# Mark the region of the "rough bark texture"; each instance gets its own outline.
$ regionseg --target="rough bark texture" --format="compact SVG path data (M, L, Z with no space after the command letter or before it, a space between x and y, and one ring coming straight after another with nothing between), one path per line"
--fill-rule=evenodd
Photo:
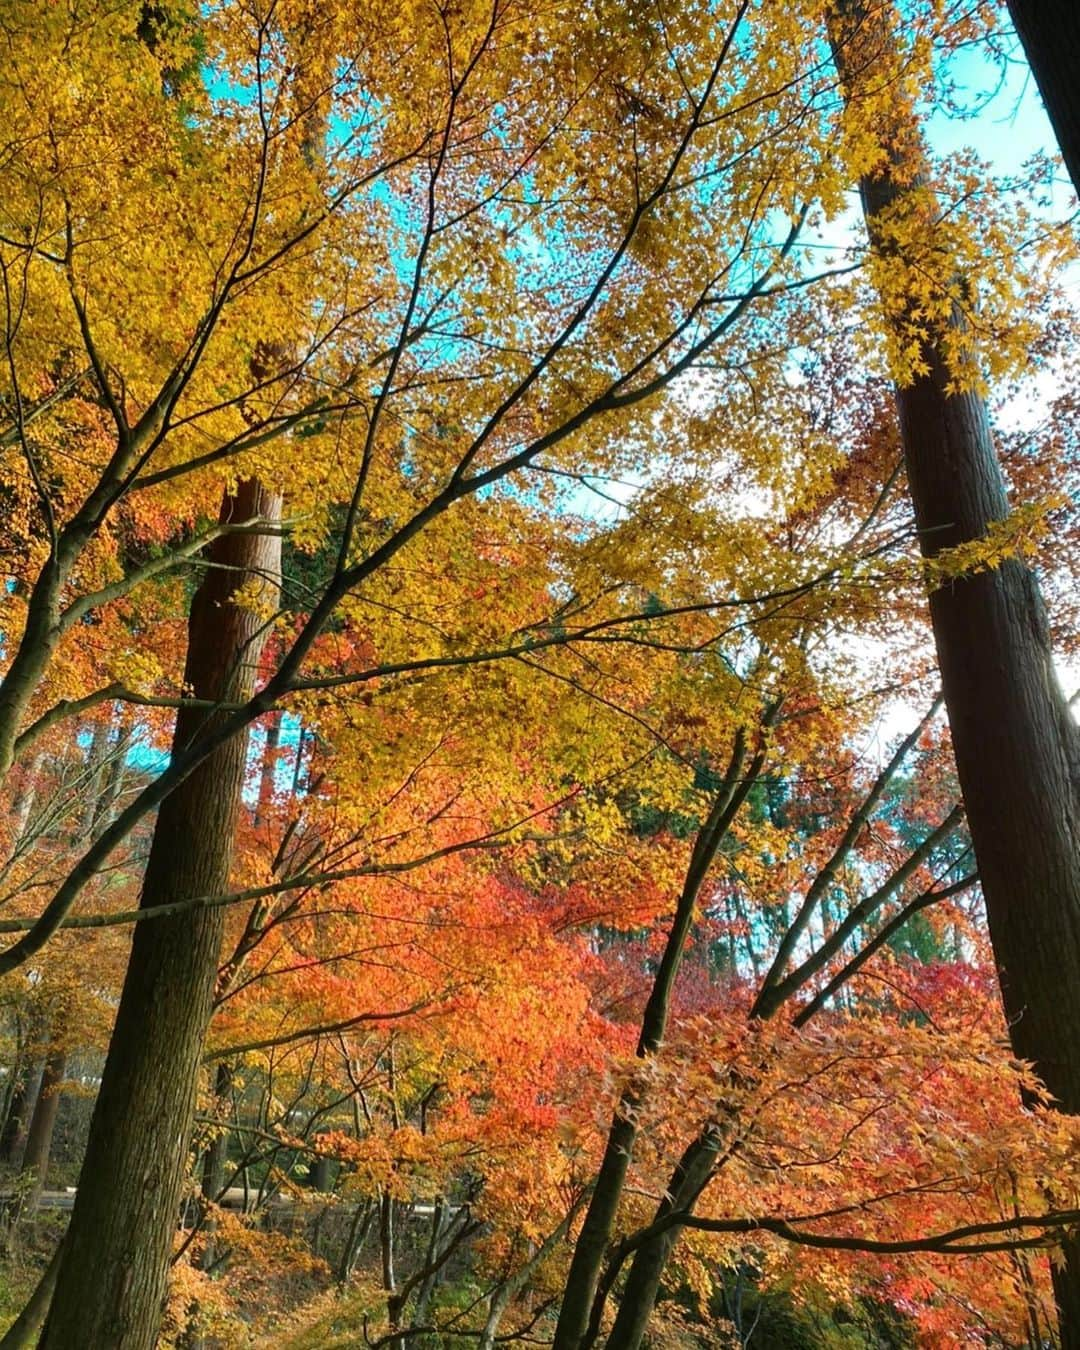
M1074 186L1080 194L1080 88L1077 81L1080 74L1080 7L1075 0L1008 0L1008 7L1036 81Z
M1063 1110L1080 1114L1080 739L1053 671L1048 628L1036 578L1016 561L942 587L930 596L930 608L960 783L985 900L990 932L1014 1051L1032 1064ZM947 544L982 537L990 523L1005 514L1004 491L983 404L976 396L945 394L946 373L935 353L930 375L896 393L912 498L926 553ZM1080 1244L1070 1242L1065 1267L1053 1273L1063 1350L1080 1348ZM869 210L875 194L866 192Z
M156 1341L188 1152L200 1056L211 1008L225 911L214 907L138 924L52 1306L39 1344L46 1350L151 1350ZM158 816L141 901L149 906L222 891L226 888L243 778L246 738L240 734L218 749L164 801ZM277 576L280 545L275 537L238 532L219 539L209 550L210 567L192 602L185 679L196 697L233 700L250 693L261 639L258 617L233 602L236 589L255 574ZM280 501L249 481L223 502L222 519L235 522L277 517ZM219 715L189 707L178 714L173 748L185 747Z
M1031 1062L1064 1111L1080 1113L1080 737L1056 678L1046 617L1036 577L1016 560L995 569L946 582L930 596L930 611L960 783L986 905L989 928L1014 1050ZM900 429L915 516L924 555L980 538L1009 512L1007 497L983 399L972 392L950 393L943 340L930 336L922 346L927 372L896 390ZM920 184L922 150L916 115L897 99L881 134L890 156L882 169L859 184L871 240L877 243L875 221ZM847 0L838 9L831 37L847 96L893 56L888 10L873 15L865 5ZM1054 1279L1064 1350L1080 1348L1080 1246L1072 1242ZM1061 2L1040 7L1040 14L1060 13L1064 30L1078 31L1077 7Z

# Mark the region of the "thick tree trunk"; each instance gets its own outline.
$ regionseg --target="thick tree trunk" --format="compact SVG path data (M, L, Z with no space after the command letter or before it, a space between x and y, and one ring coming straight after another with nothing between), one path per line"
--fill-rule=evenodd
M930 594L930 611L960 784L979 872L1012 1044L1016 1054L1032 1063L1063 1111L1080 1114L1080 736L1056 679L1045 612L1035 575L1016 560L991 570L946 581ZM923 342L925 372L896 390L903 450L922 551L929 557L958 544L979 540L1010 511L983 399L975 392L951 392L943 335ZM883 168L859 184L871 241L881 246L876 223L883 212L903 207L913 189L922 188L923 151L915 112L895 97L881 115L889 123L878 130L889 155ZM839 72L849 98L896 59L888 12L873 14L858 0L846 0L837 13L832 35ZM1054 1277L1064 1350L1080 1348L1080 1246L1068 1244L1066 1265ZM1080 10L1061 0L1040 11L1059 13L1063 33L1080 31Z
M1077 80L1080 69L1080 7L1075 0L1008 0L1008 7L1033 73L1074 186L1080 195L1080 90Z
M1080 739L1053 671L1049 634L1037 581L1029 570L1013 560L994 570L943 585L930 596L930 608L960 783L977 861L1012 1044L1017 1056L1030 1061L1062 1110L1080 1115ZM947 372L935 352L929 375L896 393L912 498L926 554L948 544L981 537L991 523L1005 514L1004 493L984 407L976 396L946 394ZM1064 1267L1053 1272L1063 1350L1080 1348L1080 1243L1069 1242Z
M156 1341L188 1152L200 1057L212 1003L225 911L214 907L138 924L55 1293L41 1341L44 1350L150 1350ZM243 781L246 738L238 735L218 749L164 801L158 816L141 899L146 907L221 891L228 885L232 846ZM280 554L276 537L236 532L215 541L208 551L211 565L192 602L185 681L196 697L232 701L249 695L261 642L259 618L233 601L237 589L254 575L277 575ZM280 500L249 480L223 502L223 521L276 518ZM173 748L184 748L220 716L189 707L178 714Z

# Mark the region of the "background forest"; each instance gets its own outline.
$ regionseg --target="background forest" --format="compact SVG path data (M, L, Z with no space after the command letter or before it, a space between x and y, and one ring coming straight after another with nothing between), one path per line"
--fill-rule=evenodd
M784 1347L1080 1347L1080 742L1067 698L1077 680L1080 467L1075 185L1080 182L1080 10L957 0L279 0L0 0L0 552L0 1350L240 1350ZM966 149L937 154L927 120L983 142L1026 47L1065 158L1040 153L1004 175Z

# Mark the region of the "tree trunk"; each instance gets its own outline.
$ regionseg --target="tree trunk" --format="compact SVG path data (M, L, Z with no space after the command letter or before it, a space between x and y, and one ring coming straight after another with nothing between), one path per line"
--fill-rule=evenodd
M1075 189L1080 195L1080 90L1077 85L1077 76L1080 71L1080 7L1072 0L1008 0L1008 7L1033 73Z
M37 1336L46 1315L59 1270L64 1244L61 1240L31 1298L0 1340L0 1350L30 1350L37 1342Z
M24 1147L29 1118L37 1093L40 1076L43 1072L43 1066L24 1058L22 1064L17 1067L18 1078L13 1089L0 1141L0 1161L13 1165L20 1156Z
M552 1350L580 1350L594 1339L597 1291L637 1137L638 1090L632 1084L623 1090L610 1126L606 1146L568 1272ZM699 892L725 836L765 764L764 742L746 768L747 745L745 732L740 729L735 735L730 760L707 817L697 834L659 968L643 1014L637 1056L646 1059L658 1052L666 1032L670 1003L685 947L693 923ZM780 707L778 700L763 713L762 730L770 726Z
M21 770L18 785L11 806L11 814L13 822L13 845L16 850L26 834L37 796L37 779L44 761L44 753L40 751L24 766L20 766Z
M680 1228L673 1227L639 1248L627 1278L624 1292L607 1344L607 1350L634 1350L641 1344L656 1301L664 1268L681 1234ZM713 1172L722 1140L716 1130L705 1131L688 1146L675 1171L668 1193L657 1210L657 1219L672 1212L691 1211ZM600 1328L591 1327L590 1344Z
M257 802L253 820L253 827L257 831L263 828L272 809L276 785L276 775L278 766L281 728L281 713L277 712L268 717L266 725L266 740L263 754Z
M380 1198L379 1227L382 1286L385 1291L392 1293L396 1290L395 1250L394 1200L389 1190L385 1190Z
M212 1003L225 911L212 907L136 924L130 962L91 1129L89 1142L56 1289L41 1341L41 1350L151 1350L155 1342L165 1294L167 1270L185 1176L200 1057ZM218 748L161 804L144 882L142 904L150 906L226 890L244 771L246 740L241 734ZM261 620L248 609L235 604L235 591L253 576L277 575L281 547L275 537L248 532L224 535L208 548L209 569L192 602L185 681L197 698L235 701L251 694L261 642ZM281 501L252 480L222 502L223 521L276 518ZM173 750L183 749L222 715L184 707L177 717Z
M358 1202L351 1222L338 1267L337 1283L342 1288L347 1285L366 1239L378 1206L376 1201Z
M26 1200L26 1207L34 1210L44 1188L61 1094L61 1085L64 1079L67 1057L65 1049L52 1049L46 1060L39 1090L30 1122L22 1163L22 1174L33 1173L33 1183Z
M113 734L110 738L109 763L102 791L96 798L91 828L92 838L102 832L111 821L114 807L123 781L129 747L129 719L127 713L121 713Z
M229 1132L225 1124L229 1109L228 1097L232 1087L232 1068L226 1061L217 1065L214 1092L214 1114L218 1117L219 1126L203 1155L202 1164L201 1191L204 1202L218 1204L225 1188L228 1154ZM207 1271L213 1267L217 1254L217 1244L215 1240L216 1220L208 1216L202 1221L206 1238L201 1261L202 1268Z
M980 877L1012 1045L1018 1056L1031 1062L1063 1111L1080 1114L1080 737L1054 673L1048 627L1037 581L1029 569L1013 559L994 569L948 581L930 594L930 611L960 784ZM943 334L922 343L926 371L895 391L912 502L924 555L985 537L992 525L1008 517L1009 507L984 401L976 392L951 392ZM876 224L882 212L902 206L915 187L921 188L924 159L916 112L897 97L884 110L879 142L888 149L884 167L859 183L871 242L882 247ZM896 50L887 14L870 16L864 5L847 0L836 16L832 36L840 76L847 96L895 62ZM1067 1242L1065 1266L1054 1275L1064 1350L1080 1348L1080 1245ZM1050 6L1061 18L1062 32L1080 33L1080 10L1061 0Z

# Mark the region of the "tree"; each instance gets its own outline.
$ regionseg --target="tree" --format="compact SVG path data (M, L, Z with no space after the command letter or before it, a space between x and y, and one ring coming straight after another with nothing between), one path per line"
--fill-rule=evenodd
M0 694L0 769L7 770L33 733L97 702L140 695L117 681L56 702L25 723L80 624L207 549L212 575L196 593L183 683L196 693L180 705L170 765L106 828L59 885L37 921L0 959L9 971L38 952L115 849L150 810L160 808L133 955L93 1130L93 1142L44 1343L90 1334L145 1345L153 1338L221 926L219 909L197 903L224 893L245 728L289 694L522 655L574 636L513 637L547 618L551 598L483 653L483 622L394 656L395 632L378 641L379 664L320 671L324 634L363 586L377 606L379 585L458 504L580 441L588 447L591 428L657 397L748 313L794 245L800 216L734 298L724 278L766 223L769 194L747 193L740 228L719 230L703 272L694 260L684 297L651 262L688 210L680 176L717 155L708 108L735 35L718 35L688 86L670 65L660 71L677 112L643 142L622 115L621 45L598 30L594 58L604 76L571 108L558 72L576 24L568 12L553 13L543 81L509 62L531 29L533 15L506 16L498 3L485 12L425 15L407 59L427 96L410 108L387 96L372 119L372 91L401 87L401 66L383 63L378 17L354 26L290 11L209 16L196 33L166 20L147 41L141 5L97 10L72 34L60 17L42 30L11 26L13 48L53 73L10 89L12 120L23 148L8 207L15 226L4 238L13 475L25 502L31 567L17 592L10 659ZM251 571L265 526L258 483L277 485L284 471L264 449L289 432L304 451L289 467L294 497L329 481L341 513L329 576L299 605L292 637L258 689L249 684L245 648L265 621L231 583ZM194 515L239 477L218 522L88 590L85 579L114 565L110 526L140 491ZM591 273L510 335L491 293L492 269L503 269L508 287L537 284L537 253L517 243L517 232L537 232L556 253L581 244ZM58 325L89 363L63 389L89 382L88 454L73 466L63 456L64 397L27 395L41 381ZM628 175L604 214L566 149L587 114L605 132L614 118ZM307 151L309 117L350 127L349 148L313 175ZM424 404L430 362L449 343L452 354L436 383L472 388L453 422ZM79 88L123 84L125 97L87 121L62 103L74 70ZM195 69L204 50L222 76L217 91L189 80L181 119L174 115L178 71ZM366 254L379 303L355 295L351 261ZM144 1169L147 1148L154 1167L136 1205L121 1204L124 1181ZM121 106L125 126L139 128L146 152L135 156L115 139ZM398 188L404 209L386 211L369 190L382 179ZM416 237L415 264L402 275L398 238L407 226ZM506 141L500 116L517 107L525 143ZM606 340L603 370L579 341L593 329ZM616 339L629 305L646 325L631 341ZM314 337L299 340L297 314L319 314ZM774 155L774 131L751 126L763 156ZM544 199L520 198L518 181L536 176ZM147 1259L125 1280L123 1253L138 1249ZM472 314L492 315L490 335L472 330ZM494 158L474 159L475 135L484 135ZM597 623L637 622L603 606ZM468 258L479 248L487 266L479 283ZM545 201L563 197L558 222L547 222ZM106 225L110 191L126 210ZM349 437L349 469L341 474L340 436ZM146 229L166 213L173 233ZM209 117L215 99L230 116ZM177 285L175 257L189 268Z
M1076 190L1080 195L1080 107L1075 88L1075 75L1080 62L1080 20L1075 7L1062 0L1008 0L1009 11L1043 100L1066 166Z
M559 1192L604 1132L574 1119L576 1143L560 1145L552 1082L504 1063L555 1032L538 1011L558 998L528 967L545 961L577 995L605 946L624 955L603 971L639 988L644 958L663 962L641 1072L668 1072L660 1044L699 896L681 847L717 803L718 839L757 884L779 857L764 818L725 820L749 769L780 737L795 766L810 758L813 731L846 757L839 711L882 696L826 667L839 629L881 632L912 598L887 437L868 435L845 487L835 475L850 422L873 430L881 396L836 382L817 400L801 372L845 308L818 302L800 242L811 211L841 209L847 171L836 155L827 55L802 42L804 15L687 5L676 14L563 4L339 8L282 0L265 8L211 7L194 23L122 4L5 27L16 79L0 86L12 132L0 246L6 289L5 545L24 561L3 593L6 678L0 694L0 763L113 704L179 711L172 754L77 858L56 859L0 930L21 934L0 957L0 971L58 959L58 932L135 924L135 956L100 1104L91 1167L47 1336L62 1344L77 1309L107 1324L106 1293L90 1289L91 1240L134 1347L152 1338L222 931L240 976L223 1002L207 1064L255 1058L265 1099L302 1049L327 1093L358 1101L349 1066L370 1024L387 1115L349 1146L384 1204L405 1167L453 1180L450 1124L414 1140L394 1031L416 1056L416 1078L455 1071L454 1125L479 1137L509 1270L526 1240L544 1242L574 1208ZM307 794L271 854L246 845L231 866L228 845L247 728L286 711L305 727L297 761ZM893 919L899 893L913 903L921 857L882 897L831 877L794 938L820 945L783 1007L809 1008ZM270 536L258 496L281 490L294 552L280 606L235 583ZM113 864L156 808L161 813L140 910L99 906ZM454 1002L483 994L439 964L475 969L531 1032L483 1046ZM682 1122L632 1131L655 1192L686 1143ZM553 1160L529 1204L514 1205L514 1130ZM579 505L620 475L640 484L609 520ZM458 1054L441 1061L424 1026L456 1011ZM669 958L654 922L678 888L687 881ZM209 567L192 612L188 679L177 661L193 577ZM122 1299L116 1273L131 1243L151 1254ZM370 990L349 979L366 956L393 972ZM161 1184L119 1200L149 1155ZM782 942L795 885L762 924ZM755 910L743 894L748 946L765 969ZM269 1158L316 1150L313 1128L297 1147L259 1140ZM185 1066L167 1100L160 1083L173 1046ZM468 918L521 984L500 981ZM113 1130L127 1083L138 1106L128 1131ZM597 1043L632 1040L626 1019L612 1015ZM171 1142L139 1156L153 1114ZM240 654L268 633L255 683ZM888 851L857 856L888 887ZM309 155L312 123L328 128L322 164ZM163 619L165 636L146 661L140 639ZM491 879L521 846L523 877ZM770 726L767 712L781 694L793 720ZM521 925L511 939L497 930L500 905ZM682 818L656 842L643 823ZM544 1064L576 1063L573 1050L553 1047ZM644 924L645 949L616 936ZM437 937L417 941L415 909ZM166 871L170 837L184 866Z
M95 1111L76 1201L41 1345L68 1346L81 1339L88 1344L152 1345L157 1336L176 1214L186 1170L199 1060L209 1018L223 929L222 910L196 910L138 925ZM221 745L160 808L143 884L142 903L148 907L221 891L227 886L245 765L246 736ZM274 535L228 534L211 546L205 579L193 599L185 677L195 699L210 704L243 701L254 685L264 623L257 608L239 598L253 578L272 586L279 550ZM278 507L255 482L248 481L223 503L223 520L274 519ZM181 754L215 715L198 706L180 709L174 735L174 753Z
M1043 602L1035 575L1019 558L1006 558L997 566L931 581L930 609L957 764L1014 1049L1034 1066L1063 1110L1080 1113L1080 898L1080 736L1057 681ZM983 399L962 360L962 277L945 277L941 305L929 324L911 293L905 305L903 272L889 297L903 341L915 343L915 358L898 376L896 397L907 473L923 553L929 560L984 540L1009 517L1010 509ZM894 91L900 53L892 8L847 4L838 8L831 32L854 129L873 131L879 151L859 178L864 212L875 251L892 266L916 268L933 240L938 204L924 177L926 158L913 105ZM1064 1345L1080 1345L1080 1250L1069 1245L1065 1269L1055 1275Z

